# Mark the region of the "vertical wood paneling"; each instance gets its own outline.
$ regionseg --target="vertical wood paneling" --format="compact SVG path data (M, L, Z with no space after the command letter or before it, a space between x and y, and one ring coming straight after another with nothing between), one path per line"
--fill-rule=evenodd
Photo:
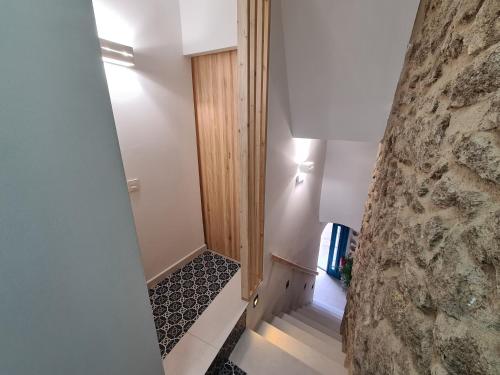
M192 62L193 86L196 120L199 166L205 236L208 248L236 260L240 260L239 221L239 188L240 184L239 173L239 162L238 111L237 55L236 51L231 51L193 57Z
M270 20L270 0L263 0L263 16L262 55L262 97L261 120L260 143L259 147L260 149L261 171L260 171L262 178L259 179L259 183L260 199L258 203L259 207L259 212L258 216L259 220L259 233L260 239L259 244L261 251L258 255L257 267L260 271L260 275L262 279L263 267L264 225L265 207L265 187L266 165L267 134L268 94L268 76L269 54Z
M249 58L248 43L249 21L248 17L249 11L249 4L248 0L238 0L237 5L238 49L238 119L240 162L240 226L239 230L240 238L240 257L242 277L242 298L249 300L250 296L249 255L250 251L249 244L249 233L248 229L249 221L249 212L248 197L249 193L248 178L249 169L248 162L249 157L248 152L249 98L248 92L249 88Z
M248 299L262 279L263 265L264 200L267 121L267 102L269 31L269 0L238 0L238 44L240 84L240 116L239 120L240 134L240 148L241 171L247 174L246 179L242 178L240 188L242 194L240 198L240 220L242 224L240 228L242 263L242 269L247 271L243 275L242 295Z

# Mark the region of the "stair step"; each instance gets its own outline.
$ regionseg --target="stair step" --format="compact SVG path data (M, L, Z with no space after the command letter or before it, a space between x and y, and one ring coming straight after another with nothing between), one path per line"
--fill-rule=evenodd
M305 315L298 311L293 311L290 315L301 321L306 324L322 332L327 335L340 341L342 340L342 339L339 333L334 329L330 327L325 326L317 321L306 315Z
M342 321L342 315L339 316L335 311L332 311L326 307L322 304L317 302L313 302L305 307L310 309L327 319L331 319L338 323L339 327Z
M326 327L333 329L335 332L340 333L341 320L337 318L330 314L320 311L319 309L309 305L310 306L303 307L297 310L301 314L319 323Z
M314 300L311 304L308 305L308 306L321 312L323 312L328 315L333 317L341 321L343 317L344 311L343 309L339 309L335 307L331 306L329 306L319 301Z
M272 343L295 357L305 364L319 372L320 374L329 375L335 374L336 375L347 374L346 369L340 364L335 362L313 348L282 331L276 327L264 321L260 323L257 331L260 335Z
M342 365L344 364L345 355L342 351L342 345L339 341L331 339L327 342L296 326L276 316L272 318L271 324L289 335L309 346L336 362Z
M257 333L247 329L243 334L238 342L229 359L249 375L285 374L290 375L316 375L320 373L272 343Z
M290 323L295 326L307 332L325 342L333 346L339 344L341 344L341 340L339 340L324 333L316 329L296 318L288 314L283 314L282 319L283 320Z

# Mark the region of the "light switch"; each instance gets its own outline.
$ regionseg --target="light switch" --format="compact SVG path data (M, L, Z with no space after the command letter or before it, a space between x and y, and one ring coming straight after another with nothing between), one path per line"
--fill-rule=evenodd
M129 179L131 180L127 180L128 191L129 193L136 192L140 190L140 183L139 179Z

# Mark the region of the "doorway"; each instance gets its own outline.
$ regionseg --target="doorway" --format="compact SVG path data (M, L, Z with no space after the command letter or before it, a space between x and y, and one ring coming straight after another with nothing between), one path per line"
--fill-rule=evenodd
M347 228L347 233L349 233L349 228L335 223L327 223L323 231L321 237L317 267L318 275L316 279L314 295L313 299L314 303L326 309L336 316L342 318L346 302L346 291L340 279L340 267L342 263L342 258L346 253L346 247L342 252L342 244L350 239L344 239L345 231L342 227Z
M328 264L329 251L330 247L331 238L333 223L327 223L321 235L319 253L317 267L323 271L326 272Z
M347 250L348 242L349 244L350 229L344 225L338 224L333 224L332 227L331 237L326 270L327 274L339 280L341 279L341 268L343 264Z
M239 203L240 199L239 178L240 165L239 161L238 108L237 54L236 50L192 57L193 94L195 107L197 142L203 221L204 225L205 241L209 249L240 262L239 225Z

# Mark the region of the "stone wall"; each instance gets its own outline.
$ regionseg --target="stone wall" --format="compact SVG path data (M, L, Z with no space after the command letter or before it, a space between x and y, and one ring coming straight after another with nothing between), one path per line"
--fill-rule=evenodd
M354 374L468 374L472 375L500 374L500 91L500 0L423 0L420 5L386 132L383 139L367 202L355 261L344 326L347 360Z

